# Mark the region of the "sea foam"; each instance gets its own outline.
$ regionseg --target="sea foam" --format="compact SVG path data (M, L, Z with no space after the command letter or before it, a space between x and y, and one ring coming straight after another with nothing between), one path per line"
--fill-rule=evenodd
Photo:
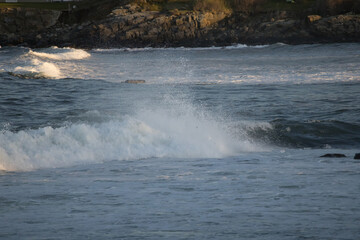
M66 75L62 74L62 70L74 69L73 63L68 63L65 61L76 60L81 60L90 57L91 55L82 49L62 48L53 47L49 48L35 51L30 49L28 52L19 57L16 63L18 66L13 69L9 71L10 74L21 78L48 78L57 79L71 75L71 72L65 71ZM73 67L68 67L71 65Z
M37 59L33 59L29 61L28 61L26 66L18 66L13 70L12 74L23 78L60 78L61 76L61 72L57 66L53 63L45 62Z
M235 49L256 48L265 48L270 46L272 45L254 45L238 44L234 44L236 45L225 46L221 46L201 47L172 47L156 48L152 47L136 48L116 48L104 49L98 48L91 51L98 52L111 52L109 53L118 52L132 52L153 51L201 51L218 50L222 50L227 49L231 50Z
M130 160L167 157L176 158L217 158L236 155L244 152L255 151L261 151L262 149L246 140L237 138L230 134L222 124L201 113L192 110L166 109L161 109L142 110L133 115L129 115L99 123L92 123L88 122L68 124L58 128L54 128L50 126L37 129L14 132L4 130L0 135L0 169L8 171L29 171L34 169L64 167L81 164L97 163L114 160Z
M66 48L62 48L52 47L52 48L41 50L43 51L36 51L30 50L28 54L34 56L44 59L59 60L79 60L87 58L91 56L91 55L84 50L80 49Z

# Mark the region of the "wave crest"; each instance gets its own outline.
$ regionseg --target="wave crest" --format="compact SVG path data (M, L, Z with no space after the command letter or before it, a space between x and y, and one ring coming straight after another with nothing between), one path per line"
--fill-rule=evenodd
M172 114L163 110L156 111L142 111L134 116L129 116L100 123L78 123L56 128L50 126L34 130L28 130L16 132L4 131L0 134L0 169L8 171L28 171L41 168L49 168L64 167L86 163L95 163L113 160L132 160L156 157L187 158L217 158L236 155L243 152L260 151L258 147L246 140L237 139L226 131L218 122L195 114L191 112Z
M87 58L91 56L89 53L84 50L80 49L66 48L60 48L54 47L41 51L36 51L30 50L28 54L34 56L45 59L57 60L61 61L62 60L79 60Z
M44 62L37 59L32 59L29 64L30 65L24 66L17 66L10 74L18 77L25 78L54 78L56 79L61 77L61 73L59 69L55 64L47 62Z

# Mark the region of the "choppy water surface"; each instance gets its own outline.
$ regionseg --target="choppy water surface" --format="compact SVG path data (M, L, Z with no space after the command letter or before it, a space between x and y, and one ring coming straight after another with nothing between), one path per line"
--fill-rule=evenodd
M293 46L277 45L249 47L241 45L225 48L189 49L103 49L85 50L55 47L46 49L0 48L0 238L9 239L272 239L358 239L360 235L358 224L360 217L360 161L352 158L360 149L360 44L305 45ZM318 158L325 153L341 153L348 156L340 159ZM131 79L145 80L146 84L127 84L122 82Z

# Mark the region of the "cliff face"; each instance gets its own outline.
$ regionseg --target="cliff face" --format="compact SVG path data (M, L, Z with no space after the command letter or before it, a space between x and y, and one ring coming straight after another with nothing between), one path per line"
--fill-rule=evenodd
M170 14L154 11L147 11L135 4L129 4L117 7L103 19L92 21L80 22L69 25L61 22L60 12L55 11L20 9L0 9L0 45L21 44L36 47L45 47L53 45L62 46L87 47L138 47L151 46L155 47L172 46L198 46L227 45L236 43L257 44L266 44L280 42L293 44L321 42L358 42L360 38L360 15L340 15L323 18L316 15L309 16L303 19L291 17L287 12L278 12L258 14L254 16L245 15L240 13L224 12L217 12L175 11Z

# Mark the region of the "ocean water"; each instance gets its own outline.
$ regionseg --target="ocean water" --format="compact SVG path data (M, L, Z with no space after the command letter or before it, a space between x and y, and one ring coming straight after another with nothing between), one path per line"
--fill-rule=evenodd
M0 239L350 239L360 239L360 160L352 159L360 150L360 43L347 44L321 44L292 46L283 44L256 46L238 45L224 48L120 49L99 49L87 50L55 47L43 49L12 47L0 47ZM345 158L320 158L327 153L345 153ZM145 84L128 84L125 80L145 80Z

